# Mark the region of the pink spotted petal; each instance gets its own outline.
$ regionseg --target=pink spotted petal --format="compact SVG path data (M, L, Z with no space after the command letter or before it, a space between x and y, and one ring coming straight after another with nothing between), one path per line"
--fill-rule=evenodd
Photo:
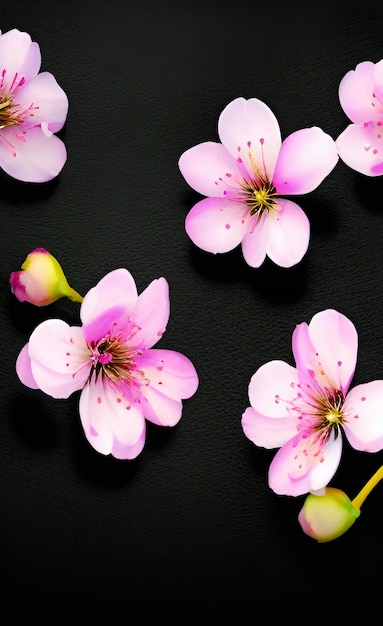
M63 321L58 319L50 319L39 324L30 337L28 350L33 378L40 389L54 398L66 398L75 391L81 389L87 380L91 367L91 362L83 336L81 328L77 327L71 327Z
M17 29L13 29L0 36L0 57L1 61L0 74L5 70L3 82L2 83L4 92L9 92L14 85L22 84L36 76L40 69L41 61L41 57L39 45L35 42L32 42L30 35Z
M267 212L264 212L260 217L254 216L251 218L250 225L242 241L242 251L244 259L250 267L258 268L264 261L266 257L267 242L269 221Z
M61 171L67 159L66 147L62 140L55 135L47 136L41 127L30 128L25 135L18 126L10 126L1 130L0 149L0 167L8 174L14 178L26 182L46 182L57 176Z
M296 417L278 417L278 418L266 416L257 411L251 407L247 407L242 416L241 423L243 431L246 437L258 446L268 449L278 448L283 445L295 435L297 431L296 426Z
M332 309L327 309L314 315L309 325L303 323L298 325L294 331L292 341L292 346L295 360L299 371L308 370L312 371L315 379L323 389L340 390L346 394L354 374L357 359L358 341L357 332L352 322L345 316Z
M357 125L351 124L340 134L336 140L336 144L340 157L344 163L357 172L370 176L379 176L382 172L383 164L383 127L373 122Z
M365 384L361 384L351 389L347 395L344 405L344 411L346 418L343 425L346 436L351 446L360 451L375 452L380 451L383 447L383 380L376 380Z
M340 82L338 92L340 104L347 117L354 123L364 123L365 121L376 120L379 118L380 110L374 97L375 85L374 77L375 67L371 61L363 61L356 66L355 70L351 70L347 72Z
M281 135L278 122L274 114L266 104L255 98L247 99L240 97L228 104L219 117L218 126L218 133L222 143L236 159L240 159L247 171L248 177L257 179L261 175L264 179L272 180L277 159L281 144Z
M274 360L261 365L253 375L250 381L248 389L250 404L255 410L264 415L273 418L282 418L291 416L291 403L297 397L299 380L296 369L283 361L278 360Z
M185 228L188 235L195 245L208 252L215 253L224 253L232 250L238 246L245 234L249 224L249 214L244 204L239 202L215 198L206 198L197 203L189 212L185 221Z
M138 297L135 281L128 270L122 268L111 271L107 274L92 288L87 292L81 305L81 309L80 313L83 324L88 325L95 319L100 317L103 313L114 307L127 311L128 314L132 311L137 301Z
M160 340L166 329L168 323L170 312L169 287L166 279L161 277L152 281L138 297L136 304L132 312L131 317L135 325L138 329L130 341L130 345L137 346L148 349Z
M177 400L169 397L163 394L156 387L149 385L141 387L141 392L143 400L141 406L144 415L147 420L157 425L164 426L175 426L179 421L181 419L183 406L181 400Z
M213 142L204 142L189 149L182 154L179 160L179 166L181 173L189 185L195 190L204 196L213 197L222 197L228 193L237 180L241 177L235 160L223 145Z
M153 389L157 389L164 395L175 400L186 399L190 398L196 392L199 382L197 373L194 366L188 358L179 352L163 349L152 349L144 352L142 356L136 358L136 369L144 371L145 377L150 381L149 384Z
M342 451L342 436L335 437L333 430L325 447L316 455L318 448L315 441L316 433L310 435L305 438L300 433L278 450L271 463L268 476L270 488L279 495L298 496L322 489L329 483L338 468Z
M273 177L273 183L276 188L278 195L288 195L305 194L317 188L333 169L338 161L338 155L335 143L331 136L325 133L317 127L303 129L295 132L290 135L283 141Z
M268 228L266 249L266 253L273 262L281 267L289 268L300 262L307 251L310 237L310 223L304 211L295 203L286 199L278 199L279 210L268 215Z
M136 451L136 446L141 452L143 441L143 434L145 430L145 421L138 404L127 399L104 378L94 376L84 388L81 394L79 406L80 416L84 431L88 440L95 449L103 454L111 454L116 441L121 445L116 444L116 449L123 447L129 456L123 458L131 458L129 450Z
M33 112L33 117L26 116L26 120L25 125L31 126L46 123L50 132L57 132L62 128L66 119L68 110L68 99L64 91L58 84L54 76L48 72L42 72L36 76L33 80L24 85L17 93L18 110L27 110L31 103L38 103Z
M19 354L16 361L16 372L21 382L26 386L33 389L38 389L39 387L34 378L32 372L31 365L31 361L29 355L29 344L27 343L22 349Z

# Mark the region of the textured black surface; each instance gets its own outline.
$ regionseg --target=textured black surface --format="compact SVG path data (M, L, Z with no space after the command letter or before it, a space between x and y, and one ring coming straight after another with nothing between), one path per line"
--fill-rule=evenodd
M65 609L75 617L82 608L94 615L120 613L123 624L138 616L184 623L187 618L228 617L262 623L262 607L274 615L277 608L306 621L323 609L380 605L381 574L374 575L383 557L383 487L377 487L363 506L361 517L347 534L332 543L319 545L303 534L296 519L304 498L277 497L267 486L267 471L274 452L256 448L244 437L239 420L248 403L247 388L252 373L264 362L277 357L292 362L291 335L296 324L331 306L350 317L359 332L359 356L353 384L383 377L383 179L363 178L340 162L322 185L299 202L309 217L312 229L309 251L300 265L285 271L268 262L256 271L245 265L240 250L214 257L195 248L184 231L184 218L199 196L190 190L177 169L182 151L204 140L217 140L217 119L224 106L237 96L262 98L279 119L282 135L316 124L335 138L348 122L338 102L338 84L345 73L361 61L383 59L383 11L366 2L361 9L347 3L289 8L268 3L152 3L28 2L21 0L1 8L1 31L15 27L28 32L41 45L42 69L52 72L69 97L70 109L62 136L68 149L68 160L58 179L45 185L25 185L0 174L0 217L1 221L0 306L0 553L1 611L51 616L49 623L54 624ZM72 286L84 293L113 268L128 267L141 290L154 278L165 276L170 284L171 318L161 346L181 351L194 362L200 377L199 391L184 404L183 418L173 430L149 426L146 447L137 460L123 463L96 453L85 440L78 415L78 395L58 401L22 386L15 375L15 358L37 323L50 316L77 323L78 305L63 300L41 310L18 302L10 292L8 275L19 268L28 252L42 245L58 258ZM360 454L345 444L342 461L333 483L352 497L383 461L383 454Z

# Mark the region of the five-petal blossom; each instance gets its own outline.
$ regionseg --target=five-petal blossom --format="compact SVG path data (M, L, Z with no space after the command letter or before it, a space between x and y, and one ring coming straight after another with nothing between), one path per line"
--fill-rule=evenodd
M30 34L13 29L0 35L0 167L13 178L26 182L44 182L50 180L58 175L66 162L67 154L63 141L55 135L63 126L66 120L68 109L68 98L52 74L46 71L39 73L41 64L41 55L39 45L31 40Z
M84 296L80 310L82 326L71 326L59 319L48 319L37 326L17 358L16 370L21 381L28 387L39 389L55 398L64 398L81 389L79 412L85 434L91 445L100 453L122 459L134 459L143 449L146 436L146 419L157 425L174 426L180 420L182 412L182 399L190 398L198 389L198 377L194 366L187 357L173 350L152 348L161 338L166 328L170 313L169 288L165 278L154 279L139 296L135 282L127 269L117 269L108 274Z
M351 122L339 136L336 140L337 147L340 158L351 168L360 173L370 176L377 176L383 174L383 59L377 63L369 61L364 61L356 65L355 69L347 72L340 82L338 92L341 107Z
M269 467L269 485L277 494L296 496L318 491L326 487L338 468L342 451L342 431L352 448L360 451L377 452L383 448L383 380L376 380L350 388L357 360L358 340L356 329L350 320L342 314L331 308L315 314L310 323L301 323L293 330L292 347L296 368L281 360L273 360L263 365L253 374L248 387L250 405L242 415L242 427L245 435L255 444L270 449L279 447Z
M282 142L280 128L276 117L266 104L255 98L247 99L240 97L228 104L218 119L218 133L221 143L209 141L197 145L185 151L179 159L180 172L191 187L200 194L206 197L195 204L186 216L185 227L187 234L198 247L214 254L228 252L241 244L244 258L250 267L259 267L267 256L276 264L282 267L290 267L298 263L306 253L310 237L310 226L308 218L300 206L291 200L281 197L305 194L314 190L334 168L339 159L334 140L318 127L305 128L292 133Z

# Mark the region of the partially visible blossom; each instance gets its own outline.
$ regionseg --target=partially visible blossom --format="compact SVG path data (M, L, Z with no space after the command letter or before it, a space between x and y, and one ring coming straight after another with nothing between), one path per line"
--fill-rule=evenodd
M270 487L278 494L296 496L319 490L326 487L338 468L342 451L343 434L354 449L369 452L377 452L383 448L383 380L376 380L350 388L357 360L358 340L356 329L348 318L331 308L315 314L310 323L297 324L292 337L292 347L296 368L281 360L271 361L261 366L251 378L248 389L250 405L242 415L242 425L244 433L253 443L268 449L279 448L270 465L268 478Z
M185 226L188 235L199 248L212 253L226 253L241 244L243 256L249 267L259 267L267 256L276 264L282 267L290 267L298 263L306 253L309 244L310 226L307 216L298 204L283 197L306 194L317 188L339 161L334 139L317 127L305 128L291 134L282 142L278 121L267 105L255 98L247 99L239 97L228 104L218 119L218 133L221 143L209 141L197 145L185 151L179 159L179 169L188 184L196 191L206 197L195 204L186 217Z
M66 120L68 109L68 98L52 74L46 71L40 73L41 57L39 45L31 40L30 34L13 29L0 35L0 166L8 175L25 182L45 182L57 176L66 162L67 154L63 141L55 135L63 126Z
M341 107L351 122L335 141L340 158L351 168L360 173L370 176L378 176L383 174L383 59L378 62L364 61L356 65L355 69L348 71L340 82L338 93Z
M138 456L144 447L146 435L146 420L160 426L174 426L179 422L183 409L182 400L192 397L198 387L198 377L192 362L180 352L162 348L153 348L165 332L170 313L169 287L165 278L154 279L139 296L135 282L127 269L117 269L108 274L84 296L80 309L82 326L71 326L59 319L49 319L37 326L17 358L16 371L22 383L31 388L38 389L55 398L67 398L74 392L80 390L79 412L85 435L92 446L100 453L122 459L132 459Z
M48 251L43 248L37 248L28 254L24 262L21 267L21 271L12 272L10 276L10 283L12 292L21 302L25 301L38 306L43 306L48 305L63 297L67 297L73 301L81 302L84 298L69 285L59 262Z
M354 499L351 501L347 495L341 490L331 487L326 487L323 494L314 494L312 493L307 496L303 506L298 516L298 520L304 533L322 543L334 540L345 533L354 523L359 518L361 506L366 498L377 484L383 477L383 465L374 474Z

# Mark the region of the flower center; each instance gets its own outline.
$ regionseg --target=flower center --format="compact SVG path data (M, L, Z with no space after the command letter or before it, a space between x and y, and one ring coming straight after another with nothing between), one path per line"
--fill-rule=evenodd
M275 199L277 195L275 188L271 182L262 180L258 183L253 180L248 180L243 183L243 186L245 194L245 202L249 208L250 216L256 215L259 216L265 211L273 211L277 210L277 206L275 202Z
M332 395L323 397L319 399L316 413L319 420L314 430L326 431L330 431L335 427L341 426L345 418L343 410L344 396L340 390L336 390Z
M131 383L135 374L139 374L143 377L143 372L136 370L136 366L134 357L142 355L142 350L132 350L120 336L106 336L94 345L90 346L91 358L93 367L92 370L95 371L97 377L100 373L115 383L119 383L123 380L126 382Z
M12 112L13 101L11 96L2 96L0 99L0 130L11 125L16 125L22 123L18 116L13 115Z

